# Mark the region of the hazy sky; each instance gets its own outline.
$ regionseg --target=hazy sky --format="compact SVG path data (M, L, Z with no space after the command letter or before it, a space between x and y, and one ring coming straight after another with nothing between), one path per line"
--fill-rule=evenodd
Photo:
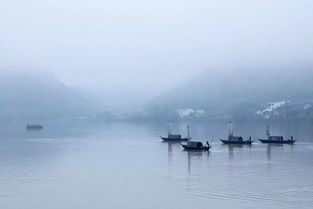
M50 70L65 82L71 85L78 85L104 95L116 94L121 95L133 95L136 99L140 100L150 94L154 96L175 86L211 66L223 64L242 63L272 63L285 65L302 63L312 63L313 57L313 0L307 0L157 0L30 0L0 0L0 59L1 65L33 66L37 68Z

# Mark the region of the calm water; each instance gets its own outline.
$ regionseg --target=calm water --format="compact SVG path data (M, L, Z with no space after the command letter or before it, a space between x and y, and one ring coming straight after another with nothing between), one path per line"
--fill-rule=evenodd
M313 124L301 122L273 124L274 131L287 136L294 135L298 140L295 145L271 146L256 143L251 146L223 146L216 139L227 136L227 124L220 122L191 125L191 131L194 139L209 140L214 136L213 147L210 152L185 152L179 144L162 143L158 137L165 134L165 124L138 124L116 123L112 124L84 123L68 123L46 122L44 131L26 131L23 123L2 124L0 131L0 209L84 209L88 208L95 209L106 208L123 209L127 208L139 209L156 208L160 209L221 208L312 208L313 200ZM235 132L247 137L265 136L264 123L234 123ZM174 124L174 130L186 133L185 124Z

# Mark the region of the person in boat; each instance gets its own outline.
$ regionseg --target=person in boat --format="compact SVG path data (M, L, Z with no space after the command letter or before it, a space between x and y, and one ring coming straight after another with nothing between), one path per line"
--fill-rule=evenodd
M209 144L208 140L207 142L206 140L206 144L209 148L210 147Z

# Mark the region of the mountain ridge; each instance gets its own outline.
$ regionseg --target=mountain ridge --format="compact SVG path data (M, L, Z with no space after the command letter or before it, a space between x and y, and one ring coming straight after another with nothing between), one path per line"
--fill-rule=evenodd
M86 96L89 95L77 91L73 88L67 86L50 73L42 73L38 71L27 70L19 71L15 69L5 69L1 68L0 79L0 91L1 99L0 108L1 118L15 119L42 118L54 118L72 116L92 112L94 108L98 105L96 99Z
M169 109L173 110L185 108L204 109L214 113L215 115L229 114L235 117L238 116L243 117L255 114L256 111L263 109L270 102L274 102L283 100L287 100L294 104L299 104L312 103L313 101L313 69L309 66L304 66L296 68L290 67L281 68L277 67L266 67L266 66L255 68L251 66L235 66L237 67L220 68L211 69L204 72L192 79L188 82L150 101L149 105L156 107L165 105Z

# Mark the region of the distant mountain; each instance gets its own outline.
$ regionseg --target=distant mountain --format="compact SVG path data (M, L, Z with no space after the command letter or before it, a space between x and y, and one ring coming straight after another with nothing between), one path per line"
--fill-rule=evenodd
M205 72L186 83L167 93L156 98L149 103L150 110L162 107L166 106L166 109L180 109L184 108L203 109L211 112L215 115L220 115L227 114L236 117L243 117L255 114L255 112L266 107L267 103L284 100L288 100L293 104L303 104L313 102L313 68L309 67L279 69L267 67L257 67L259 68L238 66L236 67L220 68L211 69Z
M84 114L92 112L98 104L94 98L83 92L67 86L60 81L50 73L44 73L28 71L22 71L15 69L11 70L7 69L0 69L0 119L36 119L55 118L67 116L71 116Z

